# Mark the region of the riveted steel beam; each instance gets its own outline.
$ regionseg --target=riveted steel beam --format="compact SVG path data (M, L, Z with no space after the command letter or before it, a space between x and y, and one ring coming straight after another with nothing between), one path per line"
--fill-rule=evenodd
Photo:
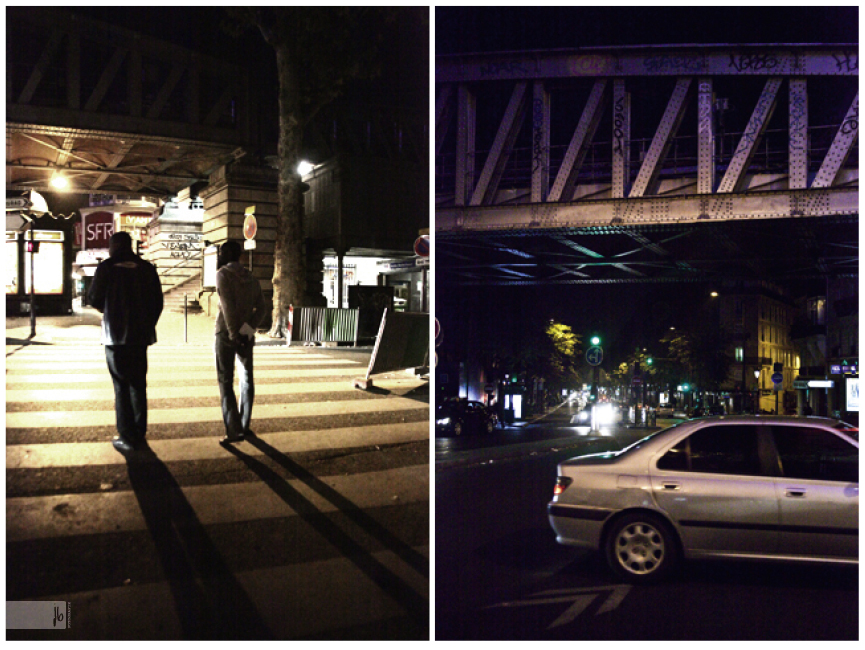
M774 77L767 80L758 102L753 111L747 127L740 140L717 191L719 193L730 193L739 191L751 160L771 118L777 104L777 94L783 79Z
M789 189L805 189L808 185L808 105L807 82L805 78L791 78L789 83Z
M533 89L532 118L532 145L531 202L539 203L545 200L549 189L550 159L550 95L546 90L542 81L535 81Z
M691 78L682 78L677 80L676 85L661 120L634 184L629 194L630 198L638 198L653 192L653 187L656 182L661 169L661 165L682 120L686 105L685 101L691 82Z
M845 44L821 46L809 45L693 45L686 45L568 50L448 55L436 57L436 83L460 83L480 81L597 77L652 76L680 77L685 76L858 76L858 44Z
M462 208L439 207L436 211L435 231L452 231L533 230L614 226L711 222L744 219L770 219L808 216L858 215L858 187L838 187L821 190L754 192L707 197L697 195L633 198L618 200L596 200L550 205L540 220L531 205L503 205Z
M836 135L812 184L811 188L818 188L831 187L834 182L841 168L845 163L858 137L858 92L836 134Z
M631 137L631 97L626 88L624 79L614 79L613 86L612 181L611 198L625 198L630 190Z
M527 84L523 82L518 82L515 87L494 141L472 196L470 204L474 206L490 204L497 189L505 165L509 157L524 117L526 109Z
M458 99L456 157L455 204L461 206L467 203L471 192L474 186L475 168L476 108L476 98L466 84L461 84L458 89Z
M603 102L606 80L600 79L595 82L586 105L582 113L578 124L572 137L547 200L552 202L572 199L576 180L590 143L597 129L603 110Z
M714 111L714 100L713 83L711 78L701 78L698 82L698 186L697 190L699 194L711 194L714 190L715 156Z
M449 127L452 103L453 87L448 85L442 87L436 99L435 112L435 150L436 156L440 151L446 135Z

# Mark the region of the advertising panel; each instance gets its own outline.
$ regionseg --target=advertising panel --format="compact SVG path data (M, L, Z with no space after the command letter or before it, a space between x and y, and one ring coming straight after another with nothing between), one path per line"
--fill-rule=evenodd
M35 293L42 295L52 294L61 295L63 291L63 242L41 241L39 252L34 254L33 260L35 280ZM30 253L26 253L26 260L24 265L25 273L25 294L31 291Z
M109 245L109 240L114 231L114 214L111 212L97 212L82 216L82 220L85 224L84 229L85 238L82 248L83 250L108 249Z
M846 412L859 412L859 390L858 377L848 377L846 381Z
M6 295L16 295L20 284L19 273L19 258L17 237L17 233L7 233L5 252L5 265L4 265L6 284Z

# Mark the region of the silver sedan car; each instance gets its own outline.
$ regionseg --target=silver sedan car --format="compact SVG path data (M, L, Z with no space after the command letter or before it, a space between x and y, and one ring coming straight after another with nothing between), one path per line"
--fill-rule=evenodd
M620 451L580 456L560 463L553 500L548 505L548 516L559 543L599 550L618 577L631 582L652 582L670 574L683 559L720 558L795 560L858 564L858 428L835 420L815 417L723 416L688 421L652 434Z

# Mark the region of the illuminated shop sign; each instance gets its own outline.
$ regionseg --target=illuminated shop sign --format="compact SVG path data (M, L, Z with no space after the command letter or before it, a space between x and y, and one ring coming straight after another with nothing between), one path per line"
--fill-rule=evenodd
M846 411L851 412L859 412L859 388L858 377L855 378L848 378L846 382Z

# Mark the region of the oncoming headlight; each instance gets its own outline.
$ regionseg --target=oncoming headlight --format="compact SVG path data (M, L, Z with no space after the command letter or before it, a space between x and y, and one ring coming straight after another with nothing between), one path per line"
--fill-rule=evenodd
M446 426L450 424L451 422L451 418L449 417L444 417L446 418L438 419L436 422L437 425L442 426Z

